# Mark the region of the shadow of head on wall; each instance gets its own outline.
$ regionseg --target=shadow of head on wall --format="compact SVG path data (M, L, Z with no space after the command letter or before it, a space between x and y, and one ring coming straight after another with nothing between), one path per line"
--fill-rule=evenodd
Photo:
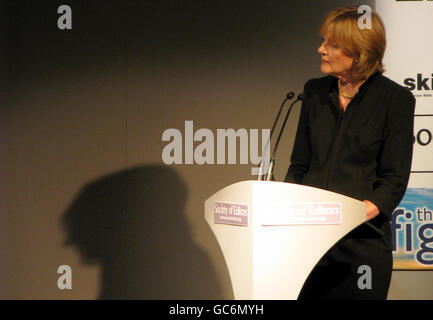
M187 197L187 190L184 183L174 170L163 166L156 165L138 167L109 175L87 184L78 194L62 218L62 225L66 233L66 244L77 246L84 264L96 264L101 266L101 278L100 299L222 299L221 287L210 260L205 253L193 241L184 210Z

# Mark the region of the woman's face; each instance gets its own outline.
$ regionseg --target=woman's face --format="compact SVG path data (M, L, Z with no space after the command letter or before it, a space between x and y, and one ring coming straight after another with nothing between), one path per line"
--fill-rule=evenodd
M339 77L343 76L346 77L350 76L350 71L353 65L354 59L346 55L341 47L332 41L326 38L326 36L322 36L322 42L319 48L318 47L318 52L321 56L322 61L321 66L321 70L323 73Z

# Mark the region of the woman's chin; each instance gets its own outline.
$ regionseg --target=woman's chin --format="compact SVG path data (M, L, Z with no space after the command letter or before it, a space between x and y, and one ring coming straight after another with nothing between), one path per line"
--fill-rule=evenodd
M332 73L332 69L331 71L329 67L330 66L324 65L323 62L320 68L321 72L328 75Z

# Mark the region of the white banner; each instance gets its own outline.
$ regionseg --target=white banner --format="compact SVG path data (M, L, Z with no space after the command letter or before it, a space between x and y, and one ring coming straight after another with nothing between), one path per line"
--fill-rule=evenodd
M376 5L376 10L383 19L386 28L387 40L387 46L384 59L385 71L386 76L411 90L416 99L416 103L414 127L414 150L411 175L407 191L404 198L393 213L392 228L394 248L394 269L420 270L433 269L433 249L430 245L433 241L433 220L432 216L433 206L433 116L433 39L431 33L433 26L433 1L429 0L410 1L406 0L377 0Z
M385 75L404 86L410 89L417 99L416 110L416 114L428 114L433 115L433 39L432 35L433 25L433 1L424 0L416 1L378 0L376 3L376 10L383 19L386 28L387 44L384 60L385 69L386 69Z

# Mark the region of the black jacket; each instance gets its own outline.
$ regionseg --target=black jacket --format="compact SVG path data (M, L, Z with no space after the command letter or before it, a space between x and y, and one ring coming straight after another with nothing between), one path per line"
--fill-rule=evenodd
M380 208L382 219L386 216L389 220L393 211L404 195L410 173L413 144L413 120L415 100L410 91L377 72L366 80L343 113L339 107L337 78L330 76L310 80L305 84L302 108L290 165L285 181L329 190L361 200L369 200Z

